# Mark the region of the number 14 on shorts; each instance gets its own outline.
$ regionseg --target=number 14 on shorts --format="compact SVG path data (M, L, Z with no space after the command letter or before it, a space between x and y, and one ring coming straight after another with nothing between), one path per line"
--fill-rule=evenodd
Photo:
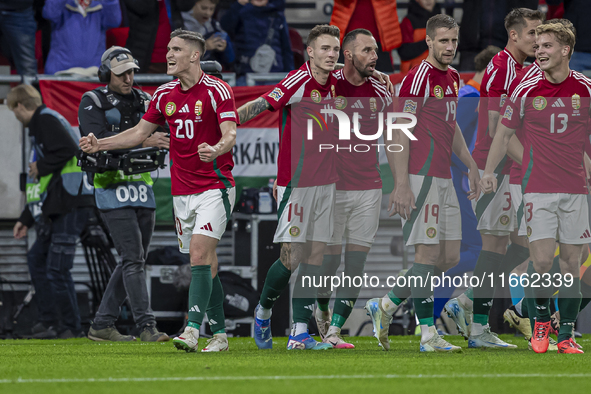
M288 222L292 222L292 213L293 215L294 216L299 217L299 222L302 223L303 221L303 216L304 208L297 203L293 204L289 204L288 209Z

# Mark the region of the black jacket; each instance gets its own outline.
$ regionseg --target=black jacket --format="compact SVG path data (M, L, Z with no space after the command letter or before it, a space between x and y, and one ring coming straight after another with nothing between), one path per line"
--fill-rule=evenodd
M28 126L29 130L29 135L35 139L35 143L41 151L43 157L37 157L37 169L40 177L50 174L54 174L47 188L47 196L43 202L42 215L50 219L69 212L77 206L94 206L94 200L93 196L76 197L69 194L63 189L60 173L63 168L75 155L78 150L78 146L68 131L55 116L39 113L46 107L42 104L34 113ZM34 223L34 219L27 206L18 220L30 228Z
M158 29L159 15L159 8L157 0L121 0L126 7L129 24L129 35L125 46L133 53L134 58L138 60L140 68L139 72L146 73L150 63ZM191 10L196 1L194 0L169 0L171 7L171 26L172 30L183 27L182 12Z

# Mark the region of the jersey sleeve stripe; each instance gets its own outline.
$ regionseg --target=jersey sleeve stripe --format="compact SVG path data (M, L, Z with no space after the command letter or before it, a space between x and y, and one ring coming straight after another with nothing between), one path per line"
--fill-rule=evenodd
M424 78L427 73L429 69L428 63L424 62L423 62L414 77L412 83L411 87L410 92L413 95L418 95Z
M372 78L370 78L370 82L371 82L374 89L379 90L383 93L386 94L387 88L386 90L386 85L381 84L380 82Z
M231 96L226 87L223 83L214 79L210 78L206 78L202 81L208 86L211 86L216 88L222 99L222 100L226 100L230 98Z
M308 74L307 72L303 70L299 70L298 72L284 80L282 83L285 88L289 90L291 88L299 81L303 78Z
M157 88L155 92L154 91L154 96L155 96L160 92L167 89L171 89L175 87L175 86L179 84L179 82L180 81L176 80L168 83L164 84Z
M528 90L529 90L536 85L541 79L541 75L537 75L530 79L526 80L524 80L518 84L513 93L510 100L514 101L519 97L524 96L523 91L527 89Z
M591 79L590 79L583 74L575 71L573 71L573 74L572 74L575 79L583 84L587 89L591 97Z
M541 71L535 62L534 64L528 71L524 77L523 80L527 79L540 72Z
M509 90L511 83L515 77L515 64L512 58L510 56L507 60L507 70L505 78L504 90L505 92Z
M311 77L308 73L304 72L302 72L297 78L293 79L288 83L284 83L284 87L289 90L290 89L303 80L307 78L311 78Z
M210 85L214 87L215 87L222 97L222 100L227 100L231 97L230 93L228 89L224 83L214 79L208 77L207 81L212 84Z
M293 79L297 77L303 73L306 73L302 70L298 70L297 72L292 75L285 78L282 82L285 87L286 85L286 84L290 83Z
M489 93L491 85L492 85L493 81L496 76L498 69L495 69L495 70L489 79L487 84L486 86L486 90L487 94Z
M156 107L158 110L158 111L162 113L162 111L160 109L160 102L163 97L167 94L171 92L171 90L167 90L169 91L162 92L160 93L158 98L157 100Z
M222 101L229 99L230 97L229 93L224 89L220 85L219 83L213 82L208 81L210 80L204 79L203 82L206 86L214 87L222 99Z
M382 96L386 96L388 94L387 90L380 86L376 84L372 84L373 87L376 92L381 93Z

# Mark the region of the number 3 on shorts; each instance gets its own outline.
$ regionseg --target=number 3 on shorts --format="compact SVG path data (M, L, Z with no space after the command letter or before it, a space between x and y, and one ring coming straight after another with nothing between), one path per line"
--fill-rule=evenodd
M530 202L525 205L526 209L526 222L532 221L531 220L533 216L533 204L534 203Z

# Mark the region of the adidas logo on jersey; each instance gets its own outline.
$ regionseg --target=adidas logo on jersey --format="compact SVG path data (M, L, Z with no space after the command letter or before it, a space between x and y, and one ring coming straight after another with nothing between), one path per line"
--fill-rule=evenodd
M200 312L200 310L198 306L196 305L195 305L189 309L189 312Z
M200 229L203 230L209 231L213 231L212 227L210 223L207 223L207 224L201 227Z
M357 100L351 107L352 108L362 109L365 107L362 104L361 100Z
M450 86L447 86L446 92L445 93L446 95L451 94L453 94L452 90Z
M552 107L556 107L554 108L561 107L565 107L565 106L562 100L560 99L562 98L558 98L553 104Z
M589 230L587 229L580 238L580 239L589 238L591 237L591 234Z
M190 113L189 108L187 104L185 104L181 109L179 112L180 113Z
M218 324L215 320L211 319L209 321L210 326L211 325L213 325Z
M435 302L434 301L434 296L430 296L430 297L422 301L421 304L426 304Z

